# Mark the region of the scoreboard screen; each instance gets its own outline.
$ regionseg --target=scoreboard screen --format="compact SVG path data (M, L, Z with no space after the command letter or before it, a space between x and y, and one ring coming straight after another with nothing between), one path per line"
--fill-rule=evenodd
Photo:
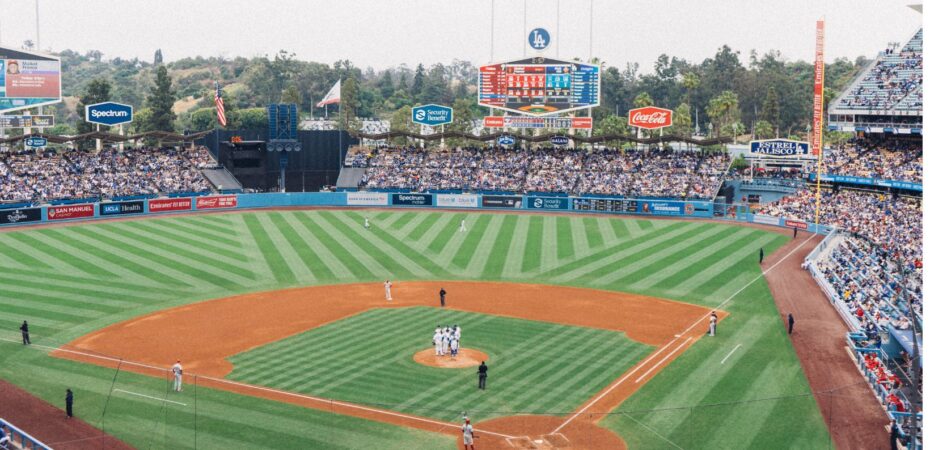
M573 198L572 209L584 211L598 211L624 213L638 213L639 204L638 200L616 199L586 198Z
M479 92L479 105L510 111L517 113L539 116L599 106L600 102L600 66L542 58L531 58L523 60L494 64L480 67Z

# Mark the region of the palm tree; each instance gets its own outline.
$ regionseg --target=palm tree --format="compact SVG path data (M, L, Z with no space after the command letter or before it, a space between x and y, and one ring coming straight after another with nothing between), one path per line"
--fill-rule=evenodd
M634 106L637 108L649 106L653 106L654 102L650 95L646 92L642 92L635 97L634 102Z
M686 96L687 100L686 102L689 106L688 113L690 118L690 105L692 105L692 96L693 90L697 88L700 83L700 79L697 74L693 72L685 73L682 79L682 84L686 91Z

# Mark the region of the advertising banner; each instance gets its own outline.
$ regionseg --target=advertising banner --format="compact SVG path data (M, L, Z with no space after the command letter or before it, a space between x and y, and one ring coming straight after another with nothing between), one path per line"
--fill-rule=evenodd
M95 204L79 204L74 205L50 206L47 211L47 217L49 221L79 218L94 217Z
M0 212L0 224L14 224L32 222L37 222L41 220L41 208L26 208L24 209L4 210Z
M642 208L641 212L644 214L661 215L694 215L694 206L689 203L674 201L641 201Z
M894 180L877 179L851 176L827 174L823 174L820 179L825 182L847 183L874 186L888 187L896 189L904 189L922 192L922 184L910 182ZM808 179L811 183L816 181L816 174L810 174Z
M673 122L673 111L668 109L651 106L633 109L628 111L628 125L646 129L657 129L671 126Z
M445 106L433 104L426 105L415 107L411 110L412 120L415 123L430 126L437 126L453 122L453 109Z
M565 197L535 197L531 196L527 198L527 209L538 209L561 210L568 209L569 203L569 199Z
M508 196L486 195L482 197L482 207L495 208L520 208L522 205L522 196Z
M144 213L144 201L140 200L135 201L117 202L100 203L100 215L105 216L111 215L134 214Z
M433 206L433 198L432 194L392 194L392 205L417 206Z
M816 43L814 67L813 108L813 120L811 133L811 148L813 156L819 156L821 151L822 143L823 113L824 67L824 20L817 20L816 29Z
M189 198L174 198L149 200L148 207L150 213L156 213L174 211L186 211L192 209L192 199L188 197Z
M441 207L472 208L477 208L479 205L479 200L478 195L472 194L438 194L436 197L436 206Z
M771 156L807 157L811 156L808 143L798 141L782 139L770 139L768 140L761 140L751 141L750 146L750 153Z
M620 213L635 213L639 212L639 200L617 199L593 198L572 198L572 209L576 210L587 211L613 212Z
M371 192L347 192L347 205L354 206L384 206L388 205L389 198L387 193Z
M803 221L787 220L785 222L785 226L791 228L797 228L801 230L807 230L808 226L808 223Z
M780 225L780 218L766 215L752 215L752 222L755 223L765 224L772 225Z
M590 117L539 117L517 116L484 116L482 125L486 128L528 128L551 129L593 129L593 119Z
M235 208L238 204L236 195L226 195L223 196L198 197L196 200L196 210L206 209Z

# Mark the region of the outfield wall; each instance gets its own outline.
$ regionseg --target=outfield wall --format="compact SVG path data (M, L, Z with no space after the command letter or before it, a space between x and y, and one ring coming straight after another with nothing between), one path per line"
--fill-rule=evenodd
M390 207L420 209L436 208L470 210L513 210L546 212L581 213L710 219L716 219L779 226L826 234L830 231L829 227L769 216L738 213L720 213L728 209L709 201L690 201L612 197L573 197L567 196L483 194L448 194L362 191L364 192L309 192L211 195L207 196L141 199L6 209L0 209L0 226L10 227L85 220L122 218L135 216L189 213L200 211L286 207Z

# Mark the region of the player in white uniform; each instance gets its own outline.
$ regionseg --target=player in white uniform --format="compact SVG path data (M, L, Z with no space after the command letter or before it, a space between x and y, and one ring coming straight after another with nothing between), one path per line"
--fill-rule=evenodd
M371 228L370 227L369 219L366 217L364 220L364 227L367 229Z
M450 343L450 345L451 353L453 357L457 356L459 347L459 340L453 337Z
M462 428L463 436L463 441L465 450L475 450L474 443L474 431L469 419L466 419L464 424Z
M391 301L392 299L391 290L392 284L390 280L386 280L384 284L386 300Z
M172 367L171 371L174 375L174 390L179 393L182 389L182 378L183 370L179 359Z
M438 327L434 333L432 340L434 344L435 348L435 356L442 356L442 335Z
M443 348L444 354L450 353L451 331L449 328L446 328L443 334Z
M460 227L459 231L462 232L466 232L465 220L463 218L460 223Z
M454 331L453 335L456 340L460 340L461 338L461 328L457 325L454 326Z

